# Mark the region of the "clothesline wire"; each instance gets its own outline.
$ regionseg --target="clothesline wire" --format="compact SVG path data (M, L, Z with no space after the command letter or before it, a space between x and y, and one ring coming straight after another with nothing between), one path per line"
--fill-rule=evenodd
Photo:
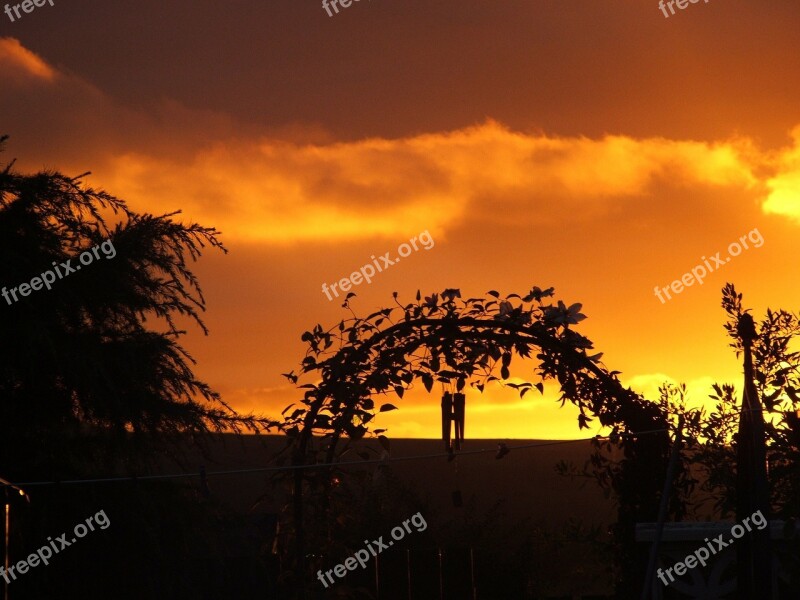
M334 467L349 467L354 466L439 458L448 457L457 457L495 452L497 449L477 449L461 451L454 453L440 453L395 457L389 457L367 460L332 463L320 463L231 470L208 471L203 474L207 477L226 475L260 473L283 471L322 469ZM204 473L196 471L172 474L157 474L151 475L44 481L35 481L12 483L0 479L0 487L27 487L49 485L63 485L131 481L141 481L167 479L176 479L199 476ZM502 445L508 451L536 448L597 440L602 441L610 440L610 436L602 436L598 434L592 437L569 440L561 440L512 446ZM669 428L656 429L637 432L619 433L620 437L633 437L669 432ZM754 412L760 409L743 409L730 414L741 414L745 412Z

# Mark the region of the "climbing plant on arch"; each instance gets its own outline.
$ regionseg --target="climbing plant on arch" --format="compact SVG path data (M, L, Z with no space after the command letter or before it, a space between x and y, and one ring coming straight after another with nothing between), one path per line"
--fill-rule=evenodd
M523 383L505 383L518 389L521 398L533 388L542 392L545 381L558 383L562 405L569 401L579 408L578 428L587 428L593 419L611 429L611 439L622 445L640 480L623 501L636 509L652 506L663 481L663 467L670 444L666 432L640 439L620 434L668 428L660 407L621 385L616 372L607 370L600 361L601 353L592 353L593 343L573 328L586 317L580 313L581 305L553 301L554 290L535 287L526 295L510 294L501 299L499 292L489 291L486 298L462 299L459 289L448 289L424 298L418 291L415 302L402 305L394 292L394 305L361 318L352 311L349 293L343 305L352 315L328 330L319 325L301 335L308 347L299 372L284 374L295 385L303 375L315 381L297 386L305 391L299 406L291 405L284 410L283 430L291 440L293 471L293 516L298 567L305 569L303 494L311 482L326 485L324 476L301 467L317 463L334 464L341 439L360 439L366 435L377 411L395 410L395 405L377 398L400 398L420 382L429 392L437 381L460 390L470 387L482 392L489 381L510 379L512 359L532 359L518 362L532 367L532 377L523 377Z

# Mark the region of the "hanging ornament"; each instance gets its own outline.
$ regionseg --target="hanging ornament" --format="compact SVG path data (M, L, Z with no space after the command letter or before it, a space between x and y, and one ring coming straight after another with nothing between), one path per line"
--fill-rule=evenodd
M459 392L453 393L449 391L444 391L441 404L442 414L442 438L444 442L446 452L451 453L455 450L460 450L464 437L465 413L465 394Z
M453 396L449 391L443 393L441 405L442 413L442 436L445 446L445 451L449 453L452 451L451 444L451 427Z
M465 416L465 394L461 393L455 393L453 396L453 413L455 444L455 450L461 450L461 444L464 440Z

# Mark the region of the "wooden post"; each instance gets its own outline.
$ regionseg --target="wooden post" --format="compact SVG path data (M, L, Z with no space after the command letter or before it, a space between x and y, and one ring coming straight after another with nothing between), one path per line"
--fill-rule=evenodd
M641 596L641 600L647 600L651 592L657 561L659 548L668 507L668 502L682 443L682 431L684 424L684 416L680 415L677 429L669 460L667 471L660 501L657 525L653 542L651 548L645 580Z
M412 600L412 585L411 566L410 549L406 549L407 559L407 582L408 600Z
M443 600L444 596L443 574L442 551L440 547L438 550L439 566L439 600Z
M474 548L470 547L470 566L471 574L472 596L472 600L477 600L477 591L475 579L474 560Z
M737 439L737 505L736 516L739 523L760 511L769 525L771 514L766 461L765 429L762 409L755 383L755 376L752 357L752 345L757 336L755 325L751 316L746 313L740 316L737 331L743 345L744 355L744 387ZM762 530L754 530L736 541L737 565L737 590L739 598L772 598L772 568L770 530L770 525Z
M376 600L380 600L380 568L379 566L380 556L376 554L375 559L375 570L376 592Z

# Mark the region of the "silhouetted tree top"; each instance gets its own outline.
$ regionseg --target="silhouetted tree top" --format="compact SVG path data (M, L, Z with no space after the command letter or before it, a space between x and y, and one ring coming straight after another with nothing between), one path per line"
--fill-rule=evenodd
M51 170L28 175L15 172L13 160L0 171L0 284L9 290L18 288L15 301L0 298L0 467L9 478L37 471L54 472L80 461L80 455L102 449L104 457L124 458L121 448L131 442L163 442L177 434L188 434L199 440L205 432L229 429L258 431L271 424L267 419L238 415L205 383L196 378L192 369L195 362L177 341L183 333L175 318L191 320L207 334L201 315L206 304L198 281L190 267L207 246L226 252L215 229L172 220L180 211L159 215L134 213L121 199L82 184L82 175L72 178ZM52 284L23 296L21 286L48 271L61 274ZM102 253L95 249L92 261L83 265L78 256L104 244ZM107 441L92 451L84 444L99 434Z

